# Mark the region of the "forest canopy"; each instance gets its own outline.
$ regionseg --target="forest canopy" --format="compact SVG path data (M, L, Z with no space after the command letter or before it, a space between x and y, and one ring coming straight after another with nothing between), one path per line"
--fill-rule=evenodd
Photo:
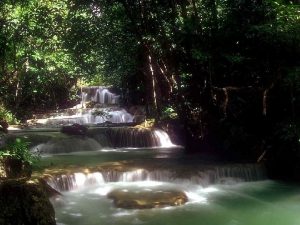
M230 149L248 157L256 157L275 143L269 140L282 140L294 149L299 145L299 119L296 115L299 111L300 83L300 10L299 1L271 0L119 0L112 1L103 0L1 0L0 6L0 90L2 94L0 98L1 107L9 110L22 120L35 111L42 111L67 107L76 101L76 91L79 83L112 85L122 91L126 104L146 106L148 115L157 119L178 119L184 128L186 143L199 143L209 148ZM248 147L242 145L249 142L253 143Z

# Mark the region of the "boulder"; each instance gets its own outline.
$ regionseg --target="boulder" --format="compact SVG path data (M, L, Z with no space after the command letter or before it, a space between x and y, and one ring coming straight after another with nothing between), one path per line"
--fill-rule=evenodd
M133 122L137 123L141 123L145 122L146 117L144 116L146 115L134 115L133 118Z
M188 200L187 196L183 191L175 190L153 190L149 189L137 190L117 189L108 193L107 197L113 200L115 207L127 209L139 209L160 208L170 206L179 206L185 204Z
M84 125L76 124L75 122L75 124L68 126L64 126L61 128L61 132L66 134L75 135L86 135L87 131L87 127L83 126Z
M50 198L59 196L63 195L61 193L50 186L47 182L47 181L42 178L39 178L38 180L41 187L44 191L47 197Z
M34 225L55 225L55 214L54 209L39 183L30 182L26 182L18 180L5 180L0 185L0 224L11 225L23 225L27 224Z

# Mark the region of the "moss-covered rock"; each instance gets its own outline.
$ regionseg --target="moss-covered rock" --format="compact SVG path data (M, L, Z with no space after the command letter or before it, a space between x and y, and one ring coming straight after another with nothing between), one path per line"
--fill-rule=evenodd
M185 204L188 200L187 196L183 191L175 190L153 190L147 189L137 190L117 189L108 193L107 197L113 200L114 205L119 208L132 209L141 209L158 208L170 206L179 206Z
M8 181L3 181L0 185L0 224L11 225L55 225L55 214L54 209L45 193L39 183L27 182L23 181L12 180Z

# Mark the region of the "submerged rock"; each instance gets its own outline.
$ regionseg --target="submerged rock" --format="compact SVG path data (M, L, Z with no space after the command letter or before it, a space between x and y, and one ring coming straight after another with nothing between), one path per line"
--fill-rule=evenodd
M11 180L9 181L3 181L0 185L0 224L11 225L22 225L26 224L35 225L55 225L55 214L54 209L42 188L38 183L18 181L19 180Z
M43 154L50 154L67 153L71 152L88 151L95 151L101 149L102 147L97 141L93 139L88 137L82 136L69 135L61 134L61 136L53 137L49 136L49 140L46 142L41 142L30 149L34 152L37 152Z
M170 206L179 206L185 204L188 200L187 196L183 191L175 190L153 190L149 189L137 190L117 189L110 192L107 196L108 198L113 200L114 205L119 208L132 209L139 209L160 208Z

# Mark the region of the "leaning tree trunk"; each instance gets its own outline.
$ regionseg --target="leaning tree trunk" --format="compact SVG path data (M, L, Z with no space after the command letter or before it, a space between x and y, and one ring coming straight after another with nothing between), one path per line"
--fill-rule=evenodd
M145 83L146 88L147 104L149 108L148 113L153 116L157 119L159 119L161 112L161 95L159 81L159 75L155 61L156 59L154 55L150 50L148 46L144 45L144 60L143 72L146 78L145 80L146 84Z

